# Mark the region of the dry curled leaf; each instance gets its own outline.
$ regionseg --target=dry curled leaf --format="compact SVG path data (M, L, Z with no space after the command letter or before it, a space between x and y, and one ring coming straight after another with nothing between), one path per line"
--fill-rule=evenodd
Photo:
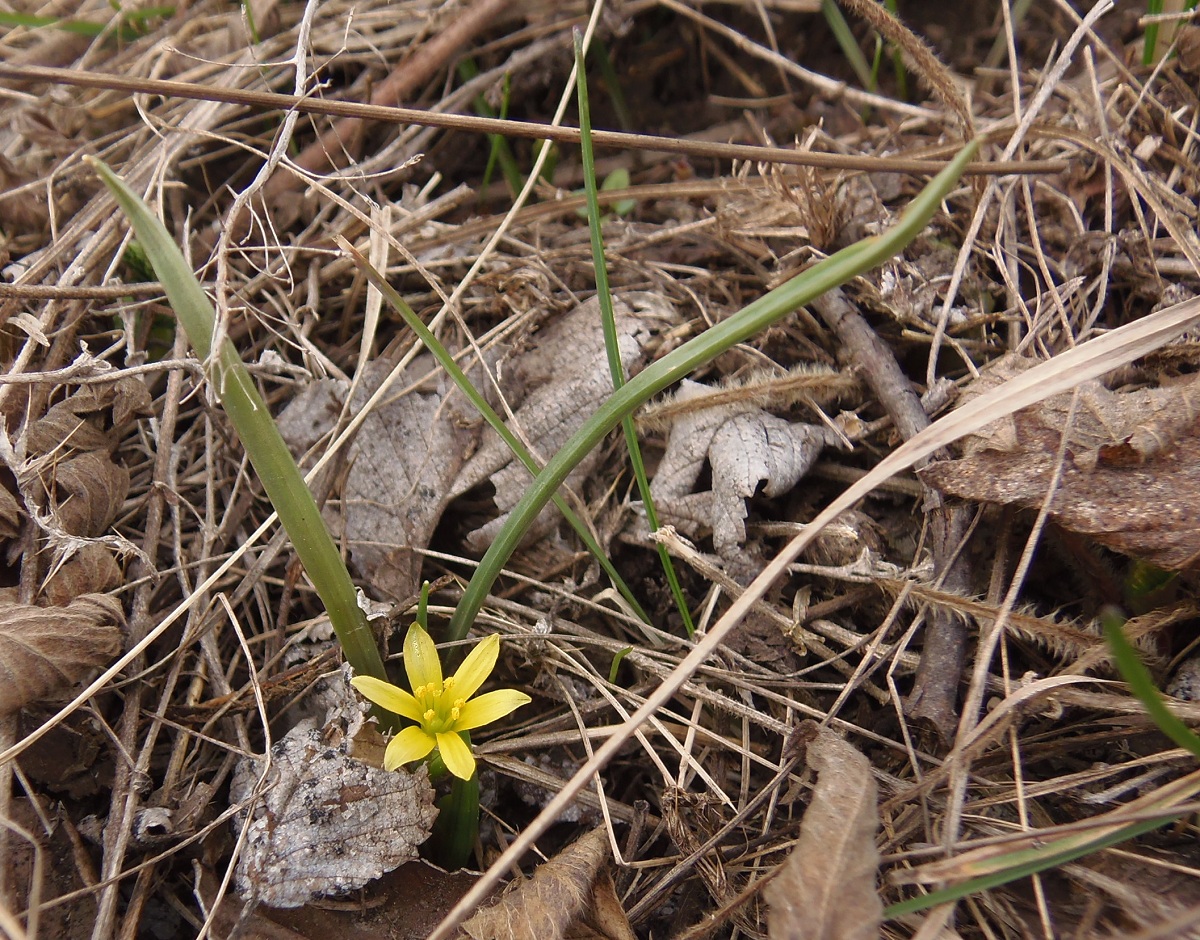
M836 442L833 434L823 427L790 422L770 414L749 401L682 413L673 425L665 453L650 489L665 521L694 537L702 527L711 527L715 549L724 557L734 552L745 540L746 501L762 487L766 496L775 497L787 492L801 479L826 445ZM692 493L706 460L712 469L712 489L704 492ZM704 395L709 391L697 383L684 381L677 395L677 400Z
M1049 508L1052 520L1066 529L1091 536L1104 545L1170 571L1192 567L1200 556L1200 442L1194 428L1200 409L1200 380L1191 376L1187 382L1161 388L1114 392L1093 381L1079 386L1074 420L1067 426L1072 394L1058 395L989 426L966 440L963 459L935 463L921 472L922 479L943 492L967 499L1036 508L1042 505L1054 474L1064 433L1068 436L1061 477ZM1007 357L988 369L964 396L966 402L1034 363Z
M77 598L65 607L38 607L8 602L0 604L0 717L77 683L93 669L106 665L121 649L124 616L120 603L108 595L90 594Z
M48 576L41 593L48 604L63 606L69 604L71 600L85 594L103 594L118 586L122 578L122 571L109 548L102 543L92 542L82 547Z
M876 788L869 761L851 745L824 727L807 749L807 762L818 774L813 796L802 822L800 838L777 875L763 891L769 907L768 924L770 940L873 940L879 936L883 908L875 886L879 857L874 838L879 825Z
M79 451L106 451L114 448L131 421L150 412L152 398L143 381L133 376L126 376L114 381L89 384L81 387L65 399L50 407L43 416L28 428L27 446L32 455L49 454L69 447Z
M130 483L129 472L111 460L106 453L99 451L88 451L62 461L51 461L41 475L42 486L49 499L47 508L63 530L71 535L87 538L99 537L107 531L123 505Z
M463 931L474 940L561 940L572 923L581 917L592 906L593 886L609 855L606 831L602 828L591 831L538 868L532 877L505 895L495 904L478 912L462 926ZM605 918L610 919L613 913L607 906L604 911Z
M13 539L19 535L24 517L24 510L16 496L6 486L0 486L0 539Z
M607 359L598 302L594 298L555 320L533 337L533 345L502 368L499 380L507 402L516 409L510 426L542 460L548 460L612 393L612 381ZM474 551L486 550L533 478L498 435L488 429L479 450L468 460L453 488L457 496L490 479L495 489L494 502L500 515L468 535L467 543ZM656 330L674 317L671 306L653 294L629 293L613 298L621 362L627 375L636 372L645 359L647 345ZM593 470L599 457L594 451L568 478L568 485L578 487ZM529 536L544 530L556 511L550 508Z

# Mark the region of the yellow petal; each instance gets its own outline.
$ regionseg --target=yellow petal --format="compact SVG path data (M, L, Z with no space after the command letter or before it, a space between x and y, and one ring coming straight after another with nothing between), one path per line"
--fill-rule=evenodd
M389 711L415 721L421 721L422 709L416 699L408 692L396 686L368 676L356 676L351 681L352 686L362 694L365 698Z
M384 766L386 770L393 771L404 764L424 758L432 751L436 743L434 737L416 726L410 726L401 730L389 743L385 751Z
M524 693L514 690L503 689L489 692L468 701L460 708L460 717L454 724L454 729L458 731L471 730L495 721L521 706L530 702L531 698Z
M440 733L436 735L439 751L446 768L457 777L464 780L469 780L474 775L476 763L469 747L457 733Z
M491 634L475 646L470 652L454 676L453 695L454 699L468 699L483 683L494 669L498 656L500 640L498 634Z
M408 630L404 644L404 665L413 690L429 685L440 687L442 680L441 666L436 647L429 635L419 624L413 623Z

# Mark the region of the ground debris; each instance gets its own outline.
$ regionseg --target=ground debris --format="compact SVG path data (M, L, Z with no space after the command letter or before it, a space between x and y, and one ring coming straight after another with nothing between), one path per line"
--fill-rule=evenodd
M870 763L856 748L828 729L822 729L808 747L806 761L818 773L813 798L803 818L800 837L780 871L763 891L769 905L768 926L770 940L870 940L879 936L883 908L875 884L880 857L874 841L879 825L876 788Z
M476 913L461 929L473 940L561 940L576 921L586 917L593 925L593 934L613 940L633 940L634 934L614 892L611 880L604 869L609 853L607 833L602 827L588 833L539 867L529 879L518 884L493 905Z

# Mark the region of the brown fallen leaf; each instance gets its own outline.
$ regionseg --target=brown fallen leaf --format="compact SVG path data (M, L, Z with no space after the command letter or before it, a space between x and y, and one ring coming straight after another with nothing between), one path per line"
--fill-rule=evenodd
M589 832L538 868L530 879L522 882L493 905L479 911L461 927L473 940L561 940L572 923L592 909L593 886L609 856L607 835L604 828ZM614 913L609 903L601 913L602 922L611 925Z
M86 451L67 460L50 462L41 475L42 486L49 497L49 509L61 528L71 535L87 538L99 537L105 533L122 507L130 485L129 471L113 462L104 451Z
M598 301L594 298L554 319L530 339L530 348L513 357L500 371L500 384L509 405L515 409L510 426L542 460L548 460L612 393L612 381L606 354ZM463 468L454 486L454 495L458 496L489 480L495 488L494 503L500 515L468 535L467 543L472 550L483 551L489 546L533 478L498 435L487 428L481 446ZM628 293L613 297L621 361L628 375L637 372L646 359L648 343L656 331L675 319L672 305L654 294ZM577 487L591 475L601 455L597 449L567 479L567 485ZM526 538L531 540L554 524L558 511L550 506Z
M879 825L876 787L869 762L857 749L824 727L808 747L806 761L818 773L813 798L803 818L800 837L786 862L763 892L769 906L768 931L770 940L867 940L879 937L882 920L882 905L875 886L879 859L874 837Z
M24 509L15 495L6 486L0 486L0 539L14 539L19 535L25 514Z
M84 385L66 398L50 407L43 416L31 425L28 432L27 447L31 454L48 454L69 446L78 451L108 450L115 447L128 425L139 416L150 413L152 398L144 382L133 376L126 376L114 381Z
M965 440L963 459L934 463L919 473L924 481L945 493L967 499L1036 508L1042 505L1053 476L1063 433L1067 433L1066 458L1050 508L1051 518L1063 528L1089 536L1106 546L1170 571L1193 567L1200 558L1200 445L1195 426L1200 409L1200 377L1192 376L1181 384L1116 393L1093 381L1081 384L1074 422L1066 428L1071 394L1057 395L1032 408L1025 409ZM990 367L962 398L966 401L1035 363L1007 357Z
M0 603L0 717L79 682L91 670L107 664L121 650L124 614L118 601L108 595L90 594L77 598L65 607L38 607L14 603Z
M50 573L42 587L41 594L47 603L53 606L66 606L74 599L86 594L104 594L116 587L122 580L122 571L109 548L102 543L93 542L85 545L55 570Z
M79 547L75 544L62 544L62 537L95 538L105 535L123 504L129 488L129 473L111 457L135 419L151 410L151 396L143 381L128 375L117 380L86 385L53 405L24 431L25 459L20 466L13 467L21 497L38 524L50 533L55 546L69 554ZM30 405L14 395L4 406L11 421L17 419L17 408Z

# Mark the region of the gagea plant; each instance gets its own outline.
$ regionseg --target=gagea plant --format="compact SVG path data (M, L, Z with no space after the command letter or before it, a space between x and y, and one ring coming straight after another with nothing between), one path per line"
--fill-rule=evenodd
M447 770L460 780L470 780L475 773L476 762L465 736L466 732L498 720L531 700L529 696L516 690L501 689L473 697L496 666L501 638L493 633L473 648L455 674L444 679L436 647L429 635L418 623L413 623L407 633L404 645L404 664L413 692L369 676L356 676L351 683L364 697L390 711L417 723L401 729L389 743L385 751L384 766L389 771L411 762L422 760L436 750Z

